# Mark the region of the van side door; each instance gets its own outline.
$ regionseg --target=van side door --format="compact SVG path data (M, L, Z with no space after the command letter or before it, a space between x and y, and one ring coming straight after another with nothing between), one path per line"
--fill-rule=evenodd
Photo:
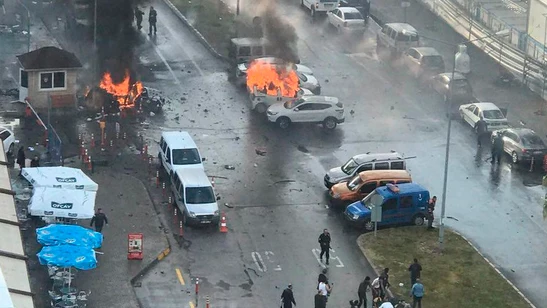
M405 196L400 196L399 201L399 205L397 217L398 217L398 223L404 223L411 222L413 216L415 212L415 206L417 203L414 195L403 195Z
M163 161L161 162L165 162L165 154L166 148L167 146L165 141L163 137L162 137L160 141L160 145L159 158Z
M398 223L397 215L398 201L399 197L394 197L384 201L382 205L382 218L381 225L387 225L394 224Z
M170 175L173 170L173 168L171 160L171 150L169 146L166 146L165 157L165 166L166 172Z

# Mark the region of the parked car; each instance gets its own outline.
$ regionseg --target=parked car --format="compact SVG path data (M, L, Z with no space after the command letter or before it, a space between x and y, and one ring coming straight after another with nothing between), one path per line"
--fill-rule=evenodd
M195 169L204 170L203 162L205 159L201 157L200 153L194 141L187 131L166 131L161 133L160 146L158 156L160 164L168 175L172 177L175 171L181 169Z
M415 78L428 79L432 76L440 73L444 72L445 68L444 60L437 50L431 47L414 47L416 48L411 48L405 51L402 58L403 64L407 67L410 72Z
M260 92L255 86L252 91L250 91L249 96L251 103L251 109L259 113L265 113L268 107L275 103L284 103L284 102L300 98L304 96L311 96L315 95L308 89L300 88L297 92L295 97L282 96L278 88L278 95L270 95L261 91Z
M495 130L504 128L508 128L508 122L506 118L506 114L499 109L495 104L488 102L480 102L478 103L466 104L459 106L459 112L462 120L470 125L476 130L477 130L476 124L482 115L484 119L487 124L487 130L490 132Z
M339 0L323 0L319 1L315 0L301 0L301 6L306 8L310 10L310 14L312 18L314 18L319 14L323 14L336 8L339 6Z
M14 153L15 138L13 132L10 130L6 128L0 127L0 139L2 140L4 149L6 155L13 155Z
M361 172L369 170L406 170L406 162L402 155L393 151L389 153L372 153L368 152L364 154L359 154L352 157L345 163L341 166L329 169L324 178L324 185L329 189L334 185L341 182L347 181Z
M277 103L270 106L267 111L268 121L276 123L280 127L284 129L288 128L291 123L322 123L324 128L331 130L335 129L337 125L345 121L344 106L338 100L338 98L325 96L305 96L301 98L283 103Z
M363 13L364 15L363 11L365 6L365 2L368 0L340 0L339 6L342 7L353 7L360 11L362 15Z
M351 7L341 7L327 13L328 23L335 28L339 33L344 32L349 32L363 34L366 28L365 20L364 18L357 8Z
M304 88L309 90L316 95L320 95L321 91L321 86L318 80L312 75L310 75L303 73L297 71L296 73L298 77L300 87Z
M474 100L472 89L470 84L466 77L462 74L457 72L454 73L454 79L451 85L450 81L452 77L451 71L446 73L442 73L435 76L431 79L430 84L431 88L433 89L442 96L445 102L463 102L468 103ZM450 87L452 87L453 91L450 91Z
M367 232L374 229L374 223L371 219L371 212L375 206L381 207L381 222L378 222L378 226L405 224L423 225L427 214L427 210L430 194L428 190L418 184L413 183L394 185L390 184L378 188L362 200L351 204L345 209L344 216L347 222L355 226L364 228Z
M376 48L378 53L384 50L389 52L391 58L396 58L409 48L418 47L420 43L418 32L414 27L406 23L386 23L377 34L377 44Z
M277 67L285 67L288 69L295 70L296 72L300 72L307 75L313 75L313 71L308 67L304 65L287 62L282 59L273 57L260 57L262 58L257 58L250 62L244 62L237 65L236 73L237 83L245 86L246 82L247 70L253 61L259 61L271 64Z
M545 155L547 154L547 147L539 135L532 130L527 128L509 128L497 130L492 132L492 140L497 133L500 133L504 142L504 152L510 155L513 163L517 164L518 162L531 160L533 158L541 164Z

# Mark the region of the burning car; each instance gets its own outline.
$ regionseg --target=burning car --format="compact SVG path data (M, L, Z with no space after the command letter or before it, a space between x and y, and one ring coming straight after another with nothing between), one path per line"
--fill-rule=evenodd
M313 75L313 71L309 67L299 64L290 63L279 58L271 57L263 57L265 58L260 58L253 60L271 64L272 65L282 67L286 67L286 69L290 69L303 74L308 75ZM241 85L246 85L247 71L249 67L253 62L250 63L242 63L238 64L236 71L236 82Z
M255 86L250 94L250 98L252 106L252 110L256 110L258 113L262 113L266 112L267 108L275 103L284 102L292 100L301 98L305 96L310 96L314 95L310 90L302 88L297 91L295 97L289 97L281 95L280 89L277 89L277 95L273 95L267 94L264 90L260 90Z

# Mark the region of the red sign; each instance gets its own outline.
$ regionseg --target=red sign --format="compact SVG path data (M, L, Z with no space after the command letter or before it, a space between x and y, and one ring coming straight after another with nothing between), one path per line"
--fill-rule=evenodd
M141 233L131 233L129 234L128 235L128 257L127 255L128 260L142 260L143 258L143 234Z

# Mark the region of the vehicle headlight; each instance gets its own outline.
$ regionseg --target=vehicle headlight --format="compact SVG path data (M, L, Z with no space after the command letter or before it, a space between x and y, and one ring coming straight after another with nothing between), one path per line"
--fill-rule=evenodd
M359 219L359 215L355 214L353 214L352 219L354 220L358 220Z
M219 210L215 210L217 211L214 211L214 216L219 216L219 212L220 214Z
M195 216L197 215L193 212L189 212L189 216L193 218L197 217Z
M278 114L278 112L274 112L269 110L267 112L268 115L274 116Z

